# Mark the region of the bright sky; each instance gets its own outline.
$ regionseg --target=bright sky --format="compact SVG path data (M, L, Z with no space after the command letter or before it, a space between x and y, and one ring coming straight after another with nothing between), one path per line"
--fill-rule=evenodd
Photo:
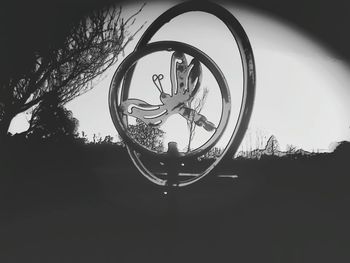
M262 138L274 134L280 143L282 149L289 143L307 150L327 150L331 142L350 139L350 91L347 86L350 81L350 69L343 61L303 32L284 22L268 14L241 6L233 6L226 4L224 6L232 12L240 22L247 33L253 48L257 71L256 99L249 129L242 147L256 146L257 136ZM202 50L215 61L223 72L230 86L233 108L233 115L226 134L221 144L224 144L233 128L236 118L242 91L242 71L237 47L227 28L213 16L197 12L183 15L171 21L158 32L153 40L174 40L188 43ZM104 136L117 134L109 114L108 103L108 93L110 82L118 63L98 82L93 90L67 104L67 108L71 110L80 123L79 131L85 131L91 139L94 133ZM169 74L170 58L160 53L151 56L138 65L130 95L157 104L158 93L152 82L151 75L163 73L165 77L164 84L169 83ZM208 99L202 113L214 123L218 123L218 114L221 109L217 85L208 71L204 71L203 87L209 87ZM163 128L168 134L166 140L180 141L180 147L184 147L187 142L183 139L187 133L186 124L182 117L177 116L167 121ZM147 21L146 27L160 14L176 3L149 2L137 19L138 25ZM17 116L11 125L10 131L14 133L27 128L26 116L22 114ZM199 146L209 135L199 127L194 145ZM126 13L136 11L142 2L124 7ZM125 52L126 55L130 53L143 31L141 31Z

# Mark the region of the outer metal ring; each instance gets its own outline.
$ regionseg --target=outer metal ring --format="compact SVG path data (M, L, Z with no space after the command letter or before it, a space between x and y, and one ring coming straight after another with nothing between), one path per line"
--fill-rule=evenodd
M237 19L226 9L216 4L202 1L190 1L178 5L168 10L158 17L147 29L136 46L135 51L142 50L161 27L177 16L188 12L197 11L202 11L214 15L225 24L235 38L241 57L243 72L243 96L239 116L233 133L228 143L221 156L215 161L213 165L197 176L191 179L185 181L179 182L178 186L185 186L194 183L202 178L215 168L215 167L225 155L233 156L237 150L243 138L249 122L253 108L253 104L255 95L256 74L254 58L251 46L248 38L243 28ZM161 180L145 167L135 151L128 148L129 154L134 163L143 175L158 185L166 185L165 180ZM124 85L130 86L136 63L130 69L124 79ZM122 99L126 99L129 95L124 92Z

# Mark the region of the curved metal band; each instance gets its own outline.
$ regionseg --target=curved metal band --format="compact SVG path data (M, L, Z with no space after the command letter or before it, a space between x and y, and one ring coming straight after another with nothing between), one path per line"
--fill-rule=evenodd
M179 156L179 160L184 160L199 157L207 152L217 143L226 127L229 119L231 106L230 101L230 97L228 85L223 74L215 63L204 53L198 49L187 44L174 41L161 41L148 44L141 50L134 51L120 64L113 77L111 84L109 96L109 107L113 122L123 140L125 141L128 146L140 153L151 155L160 160L169 158L167 153L157 153L146 148L137 143L127 135L127 127L124 127L123 122L123 117L118 109L119 105L118 98L120 93L128 93L129 87L124 85L121 89L121 84L129 69L133 67L137 62L141 58L152 53L160 51L179 51L196 58L208 68L215 78L219 86L222 99L222 109L220 122L216 130L209 140L204 145L185 155Z
M143 49L160 28L174 18L182 14L194 11L200 11L214 15L224 23L234 37L239 50L242 62L243 72L243 94L240 112L236 126L228 144L223 153L232 156L235 154L243 138L249 122L253 108L253 104L255 96L256 74L256 68L252 49L247 35L238 20L226 9L215 3L204 1L189 1L175 6L169 9L158 17L147 29L142 36L135 48L135 51ZM134 70L136 65L134 65L129 71L124 80L124 85L129 86L131 82ZM124 100L127 98L129 94L122 94Z
M216 4L203 1L190 1L178 5L171 8L158 17L147 29L136 46L135 51L142 50L161 27L176 17L187 12L198 11L206 12L215 16L225 24L235 39L241 56L244 80L243 87L243 94L241 107L238 119L233 133L229 141L220 158L215 161L213 165L208 168L197 177L180 182L178 186L185 186L193 183L199 180L213 170L223 157L225 155L233 156L237 150L243 138L249 122L253 108L253 104L255 95L256 75L254 58L251 46L248 38L243 28L237 19L226 9ZM142 163L136 152L128 147L129 154L135 164L142 174L155 183L159 185L165 185L165 181L158 178L151 173ZM130 68L124 79L124 83L125 87L129 87L132 79L133 74L136 64ZM121 96L124 100L128 98L128 93L125 93Z

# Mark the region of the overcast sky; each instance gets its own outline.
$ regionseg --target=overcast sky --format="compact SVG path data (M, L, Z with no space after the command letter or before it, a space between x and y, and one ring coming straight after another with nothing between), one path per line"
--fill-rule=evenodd
M348 87L350 80L349 67L342 60L298 29L268 14L242 6L225 5L225 6L236 16L246 31L253 47L257 71L256 97L250 126L246 140L242 143L242 147L252 144L254 148L256 135L268 136L274 133L283 149L289 143L308 150L327 149L333 141L350 140L350 91ZM221 68L230 86L233 108L230 133L234 124L242 90L242 72L237 47L227 28L213 16L197 12L183 15L164 26L156 35L153 40L174 40L188 43L207 53ZM93 90L69 103L67 107L80 122L79 131L85 131L90 137L95 133L104 136L110 134L116 136L117 133L112 123L108 108L108 93L110 82L118 63L98 82ZM139 72L135 72L134 95L156 104L157 92L151 79L153 73L168 75L167 58L159 59L155 56L149 58L154 64L143 69L138 67ZM208 100L203 112L212 122L217 123L220 110L217 86L210 79L208 71L203 85L209 88ZM160 14L176 3L149 2L138 17L135 29L146 20L146 27ZM179 116L169 119L164 127L169 133L169 140L182 140L187 128L184 121ZM15 132L26 128L26 115L19 115L12 124L10 131ZM135 11L142 3L125 6L125 14ZM197 145L208 135L198 128ZM143 31L141 32L127 49L125 55L130 53ZM171 134L175 124L178 132ZM139 89L140 83L144 83L143 87Z

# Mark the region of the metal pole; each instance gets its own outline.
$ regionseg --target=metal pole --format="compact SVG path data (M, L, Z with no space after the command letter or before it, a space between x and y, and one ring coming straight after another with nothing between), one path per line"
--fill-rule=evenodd
M178 150L176 142L169 142L168 145L168 152L167 150L168 159L166 164L167 170L166 196L167 202L167 227L169 242L168 262L176 262L178 242L179 241L178 234L179 225L178 218L178 208L177 201L179 173L181 165L178 157L180 154Z

